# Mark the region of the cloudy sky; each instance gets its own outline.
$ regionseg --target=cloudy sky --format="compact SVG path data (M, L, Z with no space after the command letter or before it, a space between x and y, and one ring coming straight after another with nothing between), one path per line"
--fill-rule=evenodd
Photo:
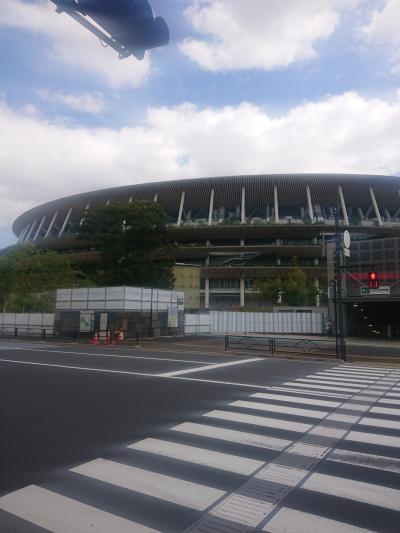
M65 14L57 14L50 0L0 0L0 46L2 53L0 84L0 248L16 241L11 231L12 222L21 212L37 204L66 195L111 186L161 180L242 173L297 172L328 172L400 174L400 0L150 0L155 13L167 19L171 34L171 45L148 53L142 62L132 57L123 60Z

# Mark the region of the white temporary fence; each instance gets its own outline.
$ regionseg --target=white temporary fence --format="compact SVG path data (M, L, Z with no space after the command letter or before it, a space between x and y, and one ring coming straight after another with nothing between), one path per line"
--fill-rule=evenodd
M38 313L0 313L0 331L6 334L14 334L16 327L19 334L41 334L45 330L47 334L52 334L54 327L54 314Z
M323 313L315 312L285 312L279 313L267 312L263 313L255 312L242 312L212 311L208 314L185 314L185 334L239 334L266 333L320 334L324 334L324 318Z

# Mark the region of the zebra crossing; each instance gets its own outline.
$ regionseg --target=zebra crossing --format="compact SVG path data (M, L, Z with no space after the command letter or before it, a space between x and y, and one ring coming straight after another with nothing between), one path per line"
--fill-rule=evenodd
M63 533L194 532L198 533L264 531L272 533L310 532L355 533L374 531L393 533L400 529L400 369L343 364L288 381L260 392L247 392L239 399L220 404L210 411L199 413L166 429L160 429L140 440L117 447L107 454L53 475L46 482L25 487L0 497L0 530L14 533L52 531Z

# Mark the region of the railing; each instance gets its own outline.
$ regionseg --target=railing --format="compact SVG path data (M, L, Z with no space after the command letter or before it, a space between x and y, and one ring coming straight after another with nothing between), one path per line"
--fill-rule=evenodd
M280 353L285 353L307 355L319 355L336 357L336 345L335 340L306 338L292 337L251 336L245 336L225 335L225 351L229 349L237 350L256 351L266 352L271 354Z

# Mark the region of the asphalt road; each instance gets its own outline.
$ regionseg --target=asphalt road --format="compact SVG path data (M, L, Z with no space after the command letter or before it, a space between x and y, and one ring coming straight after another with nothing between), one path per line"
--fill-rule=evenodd
M140 349L9 342L0 343L0 531L18 533L51 531L116 533L133 531L200 532L268 531L273 532L331 531L347 533L365 531L398 532L400 520L400 370L386 366L338 365L334 362L293 361L224 355L207 346L155 344Z

